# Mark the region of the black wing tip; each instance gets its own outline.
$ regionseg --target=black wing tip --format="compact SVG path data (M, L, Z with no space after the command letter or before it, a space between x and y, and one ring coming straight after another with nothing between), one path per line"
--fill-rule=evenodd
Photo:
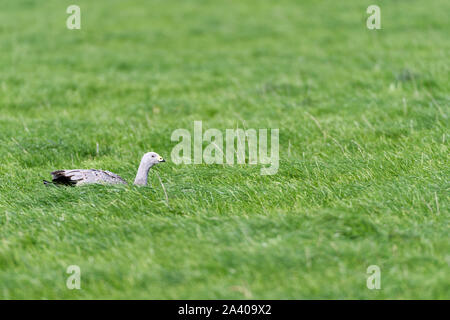
M52 185L67 185L71 186L76 185L77 181L72 180L71 177L66 175L67 170L58 170L51 172L52 178L52 182L51 182L44 180L44 184L47 185L51 184Z

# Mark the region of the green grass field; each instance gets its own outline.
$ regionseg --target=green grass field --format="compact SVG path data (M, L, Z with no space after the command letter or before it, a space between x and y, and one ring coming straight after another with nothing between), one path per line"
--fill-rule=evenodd
M0 13L0 297L4 299L98 299L102 298L149 299L252 299L393 299L450 299L449 182L449 104L450 2L444 0L418 1L357 0L335 1L155 0L61 1L3 0ZM170 161L172 148L171 133L178 128L192 129L194 120L202 120L204 128L280 128L280 169L275 176L262 176L258 165L176 165ZM142 154L155 150L169 161L150 171L150 188L94 186L75 188L44 187L42 183L54 169L95 168L111 170L132 182ZM81 30L66 29L67 7L75 2L81 6ZM372 4L380 5L382 30L366 29L367 7ZM377 264L381 270L381 290L368 290L366 267ZM68 265L81 267L81 290L69 290L66 285ZM159 173L167 191L168 204L155 171Z

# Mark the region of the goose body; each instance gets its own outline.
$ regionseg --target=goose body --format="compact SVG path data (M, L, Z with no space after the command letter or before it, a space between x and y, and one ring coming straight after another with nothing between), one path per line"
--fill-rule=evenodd
M44 180L44 184L49 184L77 186L88 184L128 184L125 180L118 175L109 171L93 169L74 169L72 170L58 170L51 172L52 178L52 183ZM149 169L160 162L165 162L165 160L155 152L149 152L144 155L138 169L134 184L143 186L147 185Z
M93 169L75 169L73 170L58 170L51 173L52 177L52 182L56 184L71 185L94 184L128 184L125 180L118 175L108 171Z

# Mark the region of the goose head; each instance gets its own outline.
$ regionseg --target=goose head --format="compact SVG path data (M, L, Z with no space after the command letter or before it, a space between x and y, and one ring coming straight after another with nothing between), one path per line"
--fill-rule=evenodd
M165 161L162 156L161 156L155 152L148 152L143 156L142 161L144 163L150 167L151 167L157 164Z
M143 186L147 185L148 177L149 170L155 165L166 161L160 155L154 152L148 152L143 156L140 164L138 170L134 183L136 185L143 185Z

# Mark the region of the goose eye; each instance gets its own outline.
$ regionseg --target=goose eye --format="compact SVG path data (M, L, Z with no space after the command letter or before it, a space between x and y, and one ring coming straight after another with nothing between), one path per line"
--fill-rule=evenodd
M155 156L156 155L152 155L153 159Z

